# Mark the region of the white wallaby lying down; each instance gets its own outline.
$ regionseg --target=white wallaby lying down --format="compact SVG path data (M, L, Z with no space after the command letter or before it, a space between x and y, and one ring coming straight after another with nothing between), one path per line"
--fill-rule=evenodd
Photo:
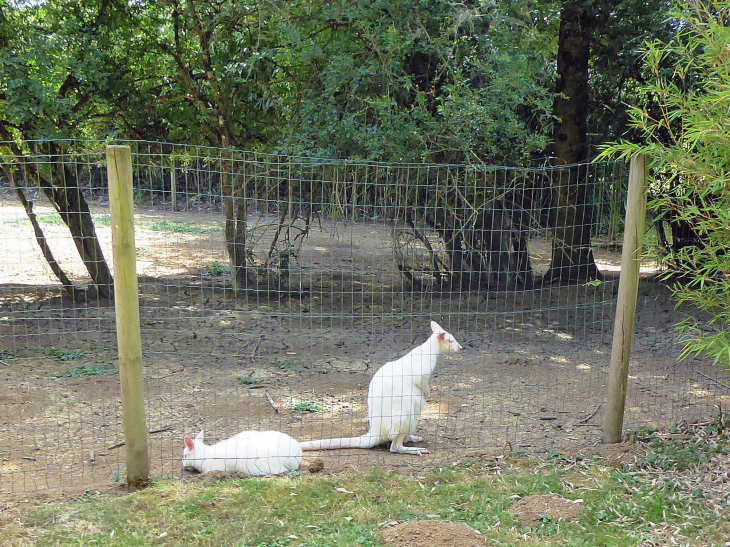
M423 448L403 446L403 442L421 442L422 438L415 436L420 415L430 393L429 380L436 366L438 356L442 353L461 352L463 348L453 337L435 322L431 321L432 334L425 343L415 348L402 358L385 364L376 373L369 384L368 403L369 431L360 437L327 439L301 443L302 450L325 450L345 448L371 448L390 440L390 452L421 455L429 451Z
M237 472L255 476L282 474L299 468L302 457L302 451L298 442L286 434L274 431L246 431L212 445L204 445L204 434L202 430L194 439L184 438L185 446L183 453L183 467L191 467L203 473L215 471Z

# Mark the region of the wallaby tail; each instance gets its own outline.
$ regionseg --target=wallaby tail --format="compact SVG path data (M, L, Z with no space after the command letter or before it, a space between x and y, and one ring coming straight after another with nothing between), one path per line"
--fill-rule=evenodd
M345 448L371 448L377 446L382 440L378 437L367 433L358 437L326 439L300 443L300 447L304 451L325 450L329 450Z

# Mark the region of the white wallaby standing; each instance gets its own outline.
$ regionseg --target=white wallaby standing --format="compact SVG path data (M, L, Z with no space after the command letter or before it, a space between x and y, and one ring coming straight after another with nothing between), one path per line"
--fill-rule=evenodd
M183 467L191 467L203 473L214 471L239 472L253 476L276 475L299 469L302 457L302 451L298 441L283 433L274 431L244 431L230 438L211 445L205 445L203 430L194 439L184 438L185 446L183 453Z
M427 341L396 361L388 362L379 369L373 377L369 385L368 402L369 432L358 437L329 439L300 443L303 451L348 448L371 448L390 440L390 452L420 455L428 452L426 448L404 446L404 442L421 442L422 438L415 436L419 418L430 392L429 387L429 380L436 366L438 357L441 353L461 352L463 348L453 337L435 322L431 321L432 334Z

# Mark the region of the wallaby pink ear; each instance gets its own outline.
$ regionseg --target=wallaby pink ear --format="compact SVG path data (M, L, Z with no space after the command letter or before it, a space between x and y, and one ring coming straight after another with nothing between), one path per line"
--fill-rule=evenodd
M446 336L446 333L442 332L438 334L437 337L439 341L444 341Z
M433 334L434 333L438 333L443 332L443 330L435 321L431 321L431 326Z
M188 437L185 437L184 440L186 446L189 450L193 450L194 448L194 443L192 439Z

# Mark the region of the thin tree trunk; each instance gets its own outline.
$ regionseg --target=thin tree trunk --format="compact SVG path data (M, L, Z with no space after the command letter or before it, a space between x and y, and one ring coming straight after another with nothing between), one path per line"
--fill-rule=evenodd
M78 184L77 176L68 165L62 164L60 169L65 198L64 202L65 207L59 212L67 225L73 237L75 244L88 272L98 289L100 295L105 298L111 297L113 293L113 279L98 239L89 207Z
M247 213L245 189L245 179L238 185L232 168L223 170L221 181L222 192L224 197L224 207L226 220L225 225L225 244L229 259L231 282L235 291L247 289L249 271L247 259Z
M36 240L45 259L53 272L62 284L64 289L75 302L82 302L87 295L85 291L76 287L63 270L54 257L51 251L41 227L33 210L33 203L27 199L21 187L15 182L14 173L4 164L3 169L8 177L10 183L23 207L32 226L34 231Z
M16 145L10 144L12 151L22 166L27 177L33 181L55 208L69 229L80 256L96 287L99 295L106 298L112 297L113 291L113 279L97 237L89 207L79 187L75 174L65 166L59 169L57 163L52 166L54 172L60 184L54 184L41 175L25 154ZM51 154L57 157L59 153L55 145L52 145Z
M586 0L566 0L561 13L557 67L558 75L554 113L560 120L555 129L554 150L557 165L575 164L586 161L588 152L587 139L588 68L590 50L589 32L591 21L591 14ZM554 193L554 235L552 261L545 278L548 282L557 279L574 281L602 277L596 266L590 244L592 213L586 202L586 168L575 166L568 169L568 173L561 172Z

